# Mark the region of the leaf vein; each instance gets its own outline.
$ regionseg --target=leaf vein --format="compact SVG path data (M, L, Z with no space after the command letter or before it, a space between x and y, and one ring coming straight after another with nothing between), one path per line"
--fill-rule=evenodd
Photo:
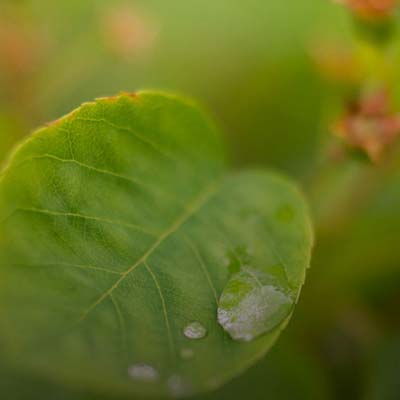
M216 288L212 280L208 270L202 257L200 253L192 239L187 235L184 235L185 240L191 249L195 256L200 266L202 271L205 276L210 287L212 291L217 305L218 305L218 296Z
M113 295L109 295L112 302L116 312L117 318L118 319L121 331L123 349L126 354L127 351L127 332L124 317L120 308L119 305L115 299Z
M30 157L22 161L20 164L33 160L38 159L51 159L63 163L68 163L75 164L81 167L98 173L112 176L120 179L125 180L140 186L149 186L142 182L126 175L121 174L108 170L96 167L90 165L77 160L75 158L69 159L65 159L49 154L41 154L43 155L38 155Z
M213 183L201 194L193 200L193 201L176 220L172 223L170 227L164 231L148 250L130 267L126 271L122 273L120 278L104 293L84 311L79 321L83 321L90 313L112 293L114 292L130 273L131 273L139 266L146 261L151 254L171 235L177 231L189 218L203 206L216 191L216 184Z
M143 135L127 127L120 126L111 122L104 118L94 119L96 118L90 118L76 117L76 120L84 121L88 122L103 123L115 129L128 132L134 135L138 139L166 158L178 164L178 160L175 157L168 153L162 150L154 143Z
M162 305L163 313L164 318L167 332L169 347L172 359L173 358L174 358L176 353L175 352L175 347L172 335L168 314L165 298L162 291L161 286L156 276L150 267L147 261L144 261L144 264L147 270L151 276L154 282L160 297Z
M121 275L121 273L117 271L111 269L84 264L77 264L69 263L57 262L51 263L41 263L35 264L16 263L10 264L14 266L33 267L48 267L53 266L68 267L86 270L93 270L105 272L116 275Z
M135 178L109 170L96 167L90 165L77 160L75 158L69 159L64 159L51 154L43 154L29 157L21 161L17 166L23 165L24 163L36 160L50 159L61 163L70 164L74 164L78 166L100 174L107 175L115 178L120 179L133 184L137 186L146 188L151 191L155 190L159 192L159 188L154 185L147 184ZM179 202L178 198L165 191L161 191L163 195L169 197L175 201Z
M122 221L116 220L95 216L91 216L77 213L63 212L56 211L44 209L34 208L29 208L19 207L14 210L9 216L5 218L2 222L3 223L8 219L18 212L28 212L56 216L60 216L80 218L87 220L91 220L110 224L124 227L138 231L144 233L149 236L155 237L156 236L154 232L151 232L140 226L128 223Z
M266 232L269 238L270 242L271 244L272 242L271 249L272 251L278 259L279 262L281 263L283 272L285 276L287 282L290 288L291 287L292 289L292 284L289 279L288 272L289 269L286 263L276 245L275 239L274 237L269 230L270 229L266 229Z

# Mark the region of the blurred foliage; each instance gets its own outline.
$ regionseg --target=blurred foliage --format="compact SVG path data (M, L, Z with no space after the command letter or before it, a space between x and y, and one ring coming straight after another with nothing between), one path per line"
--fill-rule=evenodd
M301 179L310 198L317 228L317 242L313 264L296 313L285 336L264 361L221 390L203 399L242 398L252 391L254 398L289 399L400 399L398 380L399 341L400 321L397 310L400 303L400 258L398 244L400 237L400 172L397 148L382 165L374 166L337 151L329 133L331 126L362 85L372 87L383 80L389 86L395 111L400 108L400 93L398 59L400 42L396 36L393 45L376 50L376 36L354 21L344 7L329 0L249 0L245 2L233 0L86 0L40 0L3 0L0 4L0 159L22 134L69 111L83 101L105 95L144 88L157 88L186 93L198 98L212 110L226 133L234 164L265 164L281 169ZM8 385L16 400L33 398L58 399L81 398L46 383L31 383L28 378L11 380L4 371L0 385ZM91 400L90 395L82 395L82 399Z
M385 342L380 344L369 361L369 367L367 375L367 384L365 390L365 398L368 400L379 400L377 399L393 400L398 399L400 391L400 382L398 378L398 373L400 365L400 342L399 337L395 337L386 340Z
M324 0L309 0L293 1L289 8L284 2L249 0L244 6L241 2L225 0L216 1L149 0L135 1L75 0L54 2L49 0L37 1L2 2L0 25L5 21L12 26L8 46L13 47L13 41L20 41L21 52L26 51L23 60L16 60L9 65L2 95L3 102L33 127L67 113L71 107L93 98L119 92L153 87L188 93L206 103L229 132L233 156L237 162L272 163L298 174L308 168L317 144L317 133L320 127L318 117L326 95L325 86L315 71L310 53L314 45L313 40L323 29L329 39L329 31L348 32L345 15ZM125 29L116 29L118 23L128 25ZM129 23L137 25L140 20L139 28L129 28ZM125 36L130 35L137 40L127 40ZM16 93L15 81L21 86ZM14 68L19 63L26 67Z

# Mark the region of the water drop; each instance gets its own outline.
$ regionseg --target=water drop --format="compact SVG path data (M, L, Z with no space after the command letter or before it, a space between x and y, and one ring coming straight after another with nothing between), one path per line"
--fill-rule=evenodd
M139 363L141 364L136 364L129 367L128 372L129 376L134 379L139 380L146 382L154 382L158 380L159 378L159 374L157 370L153 367L147 364Z
M181 358L185 360L189 360L193 358L194 356L194 351L192 349L188 348L183 348L180 352Z
M211 378L206 384L208 389L211 390L215 390L221 385L220 381L216 378Z
M249 270L244 270L231 277L221 296L218 311L218 321L223 328L228 332L233 339L248 342L265 333L269 332L286 319L290 314L292 310L294 302L292 298L284 289L271 284L268 276L257 275Z
M231 258L229 256L225 256L223 259L223 265L228 268L229 268L229 267L231 263Z
M194 321L185 327L184 331L184 335L189 339L201 339L205 337L207 333L207 329L199 322L198 321Z
M177 375L172 375L168 380L167 385L168 383L168 388L171 395L177 398L186 396L190 394L192 390L192 389L191 385L184 381L182 377Z

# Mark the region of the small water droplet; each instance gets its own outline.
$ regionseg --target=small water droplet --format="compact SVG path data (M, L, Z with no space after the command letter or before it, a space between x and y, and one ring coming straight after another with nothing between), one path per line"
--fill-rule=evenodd
M184 331L184 335L189 339L201 339L205 337L207 333L207 329L199 322L198 321L194 321L185 327Z
M218 311L218 322L231 336L234 340L250 341L263 334L270 331L290 315L294 302L291 296L277 286L271 285L269 276L257 275L248 269L232 276L221 296Z
M189 360L193 358L194 356L194 351L192 349L188 348L183 348L180 352L181 358L185 360Z
M225 267L229 268L230 262L231 264L231 260L229 256L225 256L223 260L223 263Z
M287 223L292 222L295 216L295 209L289 204L284 204L279 207L276 212L276 218L281 222Z
M220 383L218 379L216 378L211 378L206 384L208 389L212 390L216 390L220 385Z
M192 391L192 389L191 385L184 381L182 377L177 375L172 375L168 380L167 385L168 383L168 388L171 395L177 398L182 397L189 395Z
M136 364L129 367L128 372L129 376L134 379L139 380L146 382L154 382L158 380L159 378L159 374L157 370L153 367L147 364L141 363L140 364Z

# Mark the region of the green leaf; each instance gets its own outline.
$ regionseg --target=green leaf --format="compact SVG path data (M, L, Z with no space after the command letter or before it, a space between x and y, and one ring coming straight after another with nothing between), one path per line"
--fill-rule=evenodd
M144 92L136 95L123 95L86 104L66 117L37 132L16 150L0 181L0 324L0 348L8 363L24 371L32 371L56 382L103 393L165 395L180 396L209 390L220 386L250 366L270 348L287 322L300 291L309 262L312 237L306 204L298 190L284 178L264 171L247 171L230 174L226 167L223 145L215 127L192 102L161 94Z
M398 371L400 352L400 338L398 334L393 337L388 336L383 339L383 342L378 344L371 353L373 355L367 361L367 370L365 382L366 383L363 398L366 400L377 400L381 399L390 400L395 400L400 398L400 383L398 377Z

